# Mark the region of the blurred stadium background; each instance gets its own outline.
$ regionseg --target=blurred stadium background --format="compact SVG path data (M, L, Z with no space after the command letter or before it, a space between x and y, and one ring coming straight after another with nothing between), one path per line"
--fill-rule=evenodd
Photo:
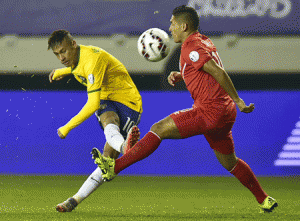
M200 32L210 37L216 45L224 66L232 79L241 97L248 103L255 103L256 107L255 111L248 115L239 112L233 131L237 155L246 161L258 176L297 176L300 172L300 61L300 0L237 1L215 0L174 0L170 1L148 0L58 0L48 1L44 0L12 1L1 1L0 16L0 94L1 98L0 113L0 173L8 175L89 175L95 168L89 152L94 147L103 148L105 138L94 116L72 131L65 140L60 140L55 131L76 115L85 103L87 98L85 88L72 77L50 84L47 79L51 69L63 67L51 51L47 51L47 42L49 35L56 29L68 29L79 44L99 46L114 55L126 66L143 97L144 111L140 125L142 136L149 130L152 124L175 111L191 107L193 101L182 83L174 89L167 84L166 77L171 70L178 70L179 46L172 42L171 54L161 62L151 63L140 57L137 51L137 40L140 34L148 28L157 27L168 31L171 14L174 7L185 4L194 7L201 17L200 24ZM174 141L164 141L160 147L153 155L122 172L123 175L158 175L225 176L230 175L218 163L203 137L195 137L188 140Z

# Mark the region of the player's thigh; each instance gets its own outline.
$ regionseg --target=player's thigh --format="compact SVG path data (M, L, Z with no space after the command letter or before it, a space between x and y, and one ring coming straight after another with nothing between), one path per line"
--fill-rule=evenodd
M233 126L234 122L229 122L225 124L217 125L220 127L216 127L211 129L205 133L204 134L205 137L209 144L212 149L226 155L234 153L235 150L233 137L232 136L232 132L231 130Z
M192 108L181 110L173 113L168 117L172 118L177 128L181 138L187 138L192 137L196 135L200 135L207 131L207 125L205 115L205 113L199 109L198 109L194 107Z
M109 124L116 124L114 125L120 126L120 120L118 114L114 111L107 111L103 113L100 116L100 121L103 128L104 128Z
M169 116L161 120L153 125L152 126L150 130L155 133L162 139L181 139L181 136L177 127L173 119Z
M117 159L118 158L120 153L112 148L106 141L104 148L103 154L105 157L109 157L115 159Z
M109 124L114 124L118 126L120 126L120 119L119 119L117 107L115 105L112 101L103 100L102 99L100 103L100 107L95 113L95 114L102 129L103 129Z
M107 122L113 123L119 126L120 130L120 133L124 136L122 137L126 138L128 132L132 126L137 125L139 124L141 116L141 113L137 112L130 108L118 102L106 100L101 100L101 102L100 109L96 112L96 116L97 116L101 123L100 124L102 128L102 129L109 123ZM106 120L106 125L101 120L102 116L104 116Z

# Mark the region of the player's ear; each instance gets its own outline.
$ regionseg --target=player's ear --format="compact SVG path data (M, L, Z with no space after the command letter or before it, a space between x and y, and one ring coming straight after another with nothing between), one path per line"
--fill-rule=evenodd
M75 49L77 46L77 44L75 40L72 41L72 45Z
M186 23L182 23L181 25L182 31L187 31L188 27L188 24Z

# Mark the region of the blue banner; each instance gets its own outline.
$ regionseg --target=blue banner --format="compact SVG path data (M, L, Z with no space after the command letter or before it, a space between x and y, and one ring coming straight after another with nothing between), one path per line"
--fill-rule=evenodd
M244 0L174 0L170 1L148 0L131 0L127 1L117 0L56 0L50 1L42 0L38 1L30 0L26 1L20 0L13 0L9 1L2 1L0 11L0 31L1 35L14 34L25 36L36 35L47 35L58 29L68 29L72 34L83 35L109 35L123 33L129 35L138 35L150 28L157 27L168 31L170 19L174 8L181 5L187 5L196 9L201 19L200 26L201 32L212 35L233 34L245 35L249 36L254 35L299 35L300 14L299 9L300 4L298 0L254 0L250 1Z
M102 150L105 143L105 138L95 116L91 116L88 120L70 132L66 139L60 139L57 134L57 129L65 124L81 110L87 100L86 92L82 91L58 92L20 91L2 91L0 94L1 98L0 115L0 174L90 174L95 168L90 152L94 146ZM281 175L300 174L300 134L299 109L300 91L239 91L239 95L247 103L254 102L256 107L253 113L247 114L238 111L237 119L233 129L233 134L237 156L246 161L257 175ZM202 135L182 140L164 140L156 151L146 159L131 166L122 172L122 174L171 175L230 175L219 163L211 149ZM152 124L167 116L173 112L191 107L193 102L188 92L143 92L142 93L144 110L139 127L143 136L148 132Z

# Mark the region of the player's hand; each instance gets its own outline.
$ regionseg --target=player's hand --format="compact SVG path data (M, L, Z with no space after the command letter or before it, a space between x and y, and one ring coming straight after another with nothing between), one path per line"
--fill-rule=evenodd
M236 103L240 111L246 113L251 113L255 108L253 103L251 103L248 107L242 99L239 99L238 103L237 101Z
M53 78L54 74L56 70L55 68L54 71L53 69L49 75L49 79L50 83L52 83L54 79ZM58 81L62 79L63 79L64 76L63 75L61 76L56 78L55 80Z
M183 79L180 73L181 72L173 71L172 71L168 77L168 83L173 86L175 86L176 83L182 81Z
M65 139L65 137L61 132L59 128L57 131L58 136L62 139Z

